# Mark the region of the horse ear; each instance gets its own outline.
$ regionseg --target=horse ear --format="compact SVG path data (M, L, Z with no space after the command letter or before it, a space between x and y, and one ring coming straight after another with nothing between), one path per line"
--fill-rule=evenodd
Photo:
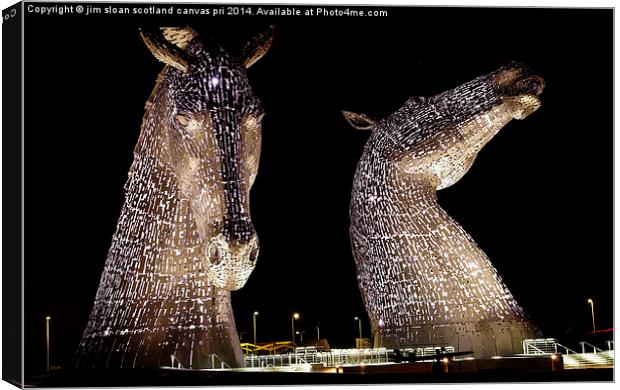
M370 130L377 121L373 118L365 114L351 112L349 111L341 111L344 117L350 125L359 130Z
M165 39L178 47L182 49L185 49L191 40L199 34L188 26L185 27L161 27L160 29Z
M187 74L189 57L184 50L192 39L198 35L195 31L188 27L181 28L175 27L162 27L154 30L140 29L140 34L146 46L157 59L166 64L175 67Z
M247 69L255 63L267 53L272 44L275 26L271 24L267 30L245 43L240 50L238 58L240 62L244 64Z

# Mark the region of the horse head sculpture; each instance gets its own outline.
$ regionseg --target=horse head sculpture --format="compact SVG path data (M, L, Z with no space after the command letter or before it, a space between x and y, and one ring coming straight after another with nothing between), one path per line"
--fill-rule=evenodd
M169 365L198 368L240 367L244 364L230 299L231 291L243 287L255 266L259 249L257 236L250 218L249 192L257 173L260 154L262 109L248 82L245 70L267 52L272 40L273 28L251 40L235 55L230 54L213 40L199 35L192 28L142 29L140 34L151 53L166 65L159 75L154 90L149 98L127 183L125 201L108 254L92 311L78 350L76 368L154 368Z
M272 29L262 34L249 44L236 56L231 55L212 39L202 38L190 28L163 28L158 31L141 31L142 38L155 57L172 68L164 75L169 103L153 118L164 128L165 146L162 157L172 166L182 195L190 200L192 213L201 239L207 274L216 286L228 290L236 290L244 285L255 266L259 250L259 242L250 217L249 191L257 174L261 143L261 121L264 114L259 99L253 94L245 71L266 52L271 44Z
M351 222L350 231L360 290L373 328L375 345L391 348L404 348L429 345L441 346L450 345L461 351L471 351L478 357L519 353L522 339L537 337L539 331L527 317L497 273L488 258L475 242L438 204L436 191L454 184L463 177L472 165L479 151L512 119L523 119L540 107L539 96L544 86L543 78L529 73L523 65L512 63L491 73L429 98L411 97L403 107L383 120L377 121L364 114L344 112L344 116L354 127L371 131L355 175L350 208Z

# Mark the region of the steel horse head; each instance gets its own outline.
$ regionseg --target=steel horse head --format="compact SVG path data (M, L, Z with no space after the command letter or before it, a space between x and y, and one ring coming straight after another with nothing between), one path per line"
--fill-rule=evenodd
M243 287L255 266L259 251L259 242L250 217L249 193L257 173L261 146L261 121L264 114L259 99L254 95L246 76L246 70L266 53L271 44L273 28L258 36L243 47L236 55L230 54L213 40L201 36L189 27L180 28L141 29L141 37L153 55L168 66L160 75L161 87L166 89L167 104L150 118L152 125L161 127L162 147L161 158L167 162L177 180L181 196L189 200L194 221L200 237L206 273L215 286L229 291Z

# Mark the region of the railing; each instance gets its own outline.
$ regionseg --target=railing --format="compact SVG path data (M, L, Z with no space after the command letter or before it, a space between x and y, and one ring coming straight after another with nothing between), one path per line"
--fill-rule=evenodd
M305 348L296 348L293 353L272 355L246 355L245 359L246 367L269 367L288 366L302 364L321 364L325 367L332 367L351 364L362 364L385 363L389 361L388 351L386 348L368 349L333 349L328 352L319 351L315 348L311 347Z
M564 349L566 353L565 354L567 355L572 353L573 354L577 354L579 353L561 344L557 343L556 342L556 346Z
M220 363L220 369L231 368L224 360L220 358L217 354L214 353L210 355L211 357L211 369L216 369L215 360L216 356Z
M558 344L556 339L550 338L544 339L526 339L522 342L524 354L553 354L558 352L557 349Z
M211 369L216 369L215 359L217 358L219 360L220 364L220 369L231 368L229 365L216 354L210 354L211 358ZM182 369L186 369L186 368L181 362L174 354L170 354L171 364L170 368ZM190 366L189 369L192 369L191 364L190 362ZM177 364L175 365L175 360Z
M524 348L524 353L526 354L546 354L548 353L538 348L533 345L527 345L527 348ZM532 352L533 350L533 353Z
M372 363L384 363L389 361L387 348L378 348L376 349L334 349L329 352L330 356L326 356L331 360L330 366L353 364Z
M524 354L529 355L555 354L559 353L565 355L576 354L580 353L578 352L559 343L558 343L556 339L527 339L523 341L523 346ZM585 353L585 344L591 347L597 352L602 352L602 350L586 342L581 342L582 353Z
M598 352L604 352L603 350L589 343L582 341L580 344L582 349L582 353L586 354L586 349L585 347L586 345L591 347L593 349L593 353L595 354Z
M606 341L607 345L608 351L610 351L614 350L614 341L612 340L608 340Z
M272 367L283 366L287 366L291 365L298 364L297 357L293 354L290 353L286 354L252 355L245 356L246 367L257 368Z
M174 363L176 359L177 365L176 369L177 368L179 369L184 368L180 361L178 360L174 354L172 354L170 355L171 361L171 367L175 367L175 365Z

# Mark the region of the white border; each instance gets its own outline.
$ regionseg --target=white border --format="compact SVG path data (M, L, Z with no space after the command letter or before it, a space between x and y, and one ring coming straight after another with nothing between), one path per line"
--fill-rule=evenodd
M395 6L446 6L511 7L547 7L570 8L576 7L591 8L615 8L615 1L603 0L591 0L586 2L577 0L551 1L499 1L495 0L461 1L456 0L444 1L424 1L390 0L384 3L376 1L353 0L323 1L293 0L283 1L279 0L227 1L204 1L194 0L176 1L165 1L175 3L232 4L237 3L268 4L295 4L354 5L372 5L384 7ZM615 388L615 384L589 383L507 384L491 383L462 385L458 384L451 385L433 384L424 385L420 384L393 384L389 387L413 387L417 390L444 388L475 389L495 387L499 386L503 388L520 388L524 386L535 388L562 388L577 389L584 386L600 388ZM618 166L615 156L615 150L618 150L619 142L614 132L614 205L617 203L617 188L616 174L618 170ZM315 389L320 388L347 389L357 388L358 386L341 385L337 386L316 386L294 386L301 388ZM618 269L614 267L614 309L618 308L618 296L615 283L618 279ZM615 131L615 114L618 110L618 103L615 98L617 83L614 65L614 129ZM1 181L2 159L2 141L0 136L0 206L2 201L2 185ZM3 10L18 2L9 0L0 0L0 5ZM614 64L616 64L616 44L618 37L615 27L615 14L614 17ZM615 243L620 240L620 233L614 228L614 265L615 263ZM0 381L0 389L14 389L16 388L4 381ZM583 129L595 137L598 129ZM277 386L260 386L260 389L282 389ZM620 213L614 206L614 225ZM618 311L614 310L614 324L618 324ZM141 3L155 3L155 1L139 0L130 2ZM1 262L2 230L0 225L0 260ZM88 3L94 1L65 1L75 3ZM23 143L23 127L22 130L22 160L24 156ZM233 389L237 387L209 387L212 388ZM23 112L23 95L22 98L22 126L24 121ZM22 263L22 288L24 287L23 282L23 260ZM23 318L23 290L22 292L22 320ZM0 96L0 116L1 114L2 99ZM0 310L0 335L2 315ZM23 193L23 170L22 172L22 195ZM22 62L23 60L23 39L22 41ZM2 298L2 293L0 289L0 303ZM108 2L126 2L121 0ZM3 35L0 31L0 43ZM2 212L0 207L0 220L2 217ZM0 341L0 359L2 358ZM1 64L2 58L0 49L0 62ZM22 38L24 25L22 23ZM3 66L0 64L0 74ZM24 81L22 76L22 91ZM0 281L2 275L0 266ZM373 387L383 387L381 384ZM161 386L156 389L166 389ZM24 250L22 238L22 251ZM23 207L21 211L23 219Z

